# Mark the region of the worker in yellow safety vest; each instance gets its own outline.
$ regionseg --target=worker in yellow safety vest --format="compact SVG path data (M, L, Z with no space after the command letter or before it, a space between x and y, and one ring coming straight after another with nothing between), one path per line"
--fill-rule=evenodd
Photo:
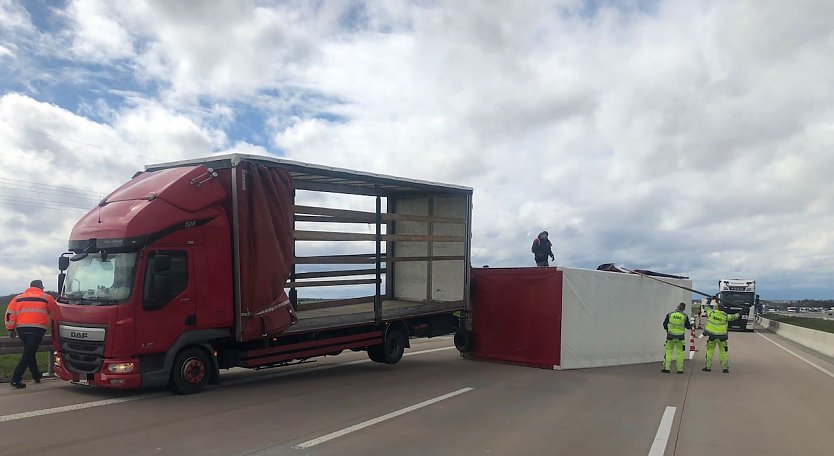
M736 320L740 318L740 314L727 314L726 307L723 303L718 303L717 309L710 306L706 307L707 322L704 333L708 338L707 344L705 366L702 370L707 372L711 372L713 356L716 345L719 347L719 357L723 373L729 373L728 356L728 322ZM709 300L718 302L717 297L713 297Z
M664 361L662 371L664 373L670 373L671 362L674 350L677 350L676 368L678 374L684 374L684 351L685 329L691 329L689 317L683 312L686 306L682 301L678 305L676 310L667 314L663 322L663 326L667 333L666 337Z
M28 288L21 294L12 299L6 311L4 319L6 329L9 331L10 337L19 337L23 345L23 354L13 373L11 380L11 386L20 389L27 386L21 381L25 370L29 369L35 382L40 383L42 375L38 370L35 355L49 326L49 315L56 309L57 305L53 297L43 291L44 286L41 280L33 280Z

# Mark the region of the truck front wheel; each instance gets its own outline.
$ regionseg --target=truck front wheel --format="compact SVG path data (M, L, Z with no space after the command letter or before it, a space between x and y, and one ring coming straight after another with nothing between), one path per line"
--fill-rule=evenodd
M405 335L400 329L391 329L386 334L383 344L368 348L368 355L371 360L376 362L388 364L396 364L402 358L407 340Z
M171 374L171 379L173 388L176 393L184 395L197 393L203 390L209 381L211 374L211 362L207 355L202 349L191 347L180 352L175 359Z

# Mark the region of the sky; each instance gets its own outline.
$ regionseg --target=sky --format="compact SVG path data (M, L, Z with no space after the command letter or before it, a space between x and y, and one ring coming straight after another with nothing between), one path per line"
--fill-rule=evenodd
M608 263L690 276L696 289L715 294L718 278L756 278L763 299L834 299L834 26L834 2L826 0L582 1L301 1L0 1L0 294L20 292L35 276L53 284L58 256L64 251L73 223L97 202L147 164L226 153L257 154L472 187L474 191L472 254L474 266L532 266L530 245L537 232L549 230L558 265L586 268Z

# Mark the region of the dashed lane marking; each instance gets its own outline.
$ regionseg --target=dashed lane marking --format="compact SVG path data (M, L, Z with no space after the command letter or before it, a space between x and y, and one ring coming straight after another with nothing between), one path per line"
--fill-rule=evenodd
M650 456L663 456L665 452L675 415L676 411L676 407L671 406L667 406L665 410L658 428L655 438L648 454Z
M319 437L302 443L294 447L297 449L306 449L315 446L360 430L405 414L431 405L450 398L474 390L470 387L466 387L425 401L424 401L366 421L357 424Z

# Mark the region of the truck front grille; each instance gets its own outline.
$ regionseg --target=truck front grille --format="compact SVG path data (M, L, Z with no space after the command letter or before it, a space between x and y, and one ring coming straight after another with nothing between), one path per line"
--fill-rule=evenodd
M102 366L104 358L104 349L105 345L104 341L80 341L68 339L61 339L61 351L64 365L70 372L82 374L90 374L99 372Z

